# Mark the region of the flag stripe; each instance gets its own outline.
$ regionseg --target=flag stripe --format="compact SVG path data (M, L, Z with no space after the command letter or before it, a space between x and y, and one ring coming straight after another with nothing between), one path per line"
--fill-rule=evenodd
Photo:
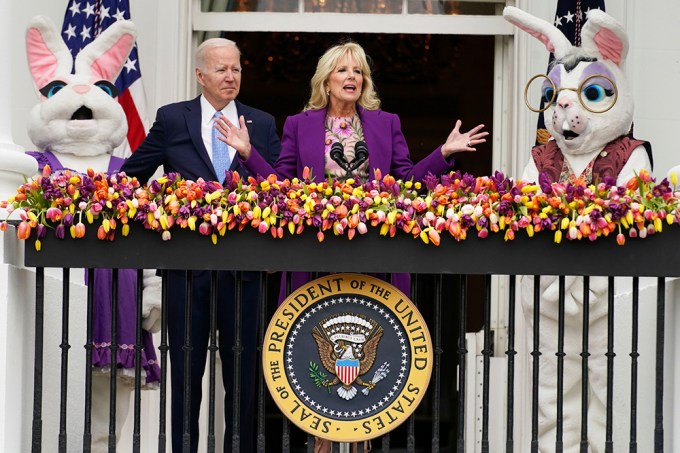
M126 114L128 126L127 139L132 152L142 143L146 136L146 133L144 129L144 125L138 113L135 103L129 89L119 95L118 100Z

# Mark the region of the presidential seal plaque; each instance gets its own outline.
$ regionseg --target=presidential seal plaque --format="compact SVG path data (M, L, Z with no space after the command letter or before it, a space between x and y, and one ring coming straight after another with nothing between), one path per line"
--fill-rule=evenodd
M413 303L397 288L379 279L359 274L332 274L312 281L293 292L276 311L266 332L263 349L263 369L268 388L280 410L298 427L310 434L336 442L352 442L372 439L387 433L405 421L422 400L429 382L433 360L431 339L425 322Z

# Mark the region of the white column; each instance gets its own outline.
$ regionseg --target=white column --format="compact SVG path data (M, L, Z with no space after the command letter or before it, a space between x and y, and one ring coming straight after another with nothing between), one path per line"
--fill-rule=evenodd
M6 102L1 102L0 107L0 200L5 200L16 192L17 188L24 182L24 176L33 176L38 168L36 160L25 154L23 148L14 143L11 134L11 106ZM0 87L11 87L11 72L12 65L6 63L12 60L11 47L5 43L13 42L11 34L12 27L10 2L0 2L0 42L4 43L0 48L0 60L5 63L0 65Z

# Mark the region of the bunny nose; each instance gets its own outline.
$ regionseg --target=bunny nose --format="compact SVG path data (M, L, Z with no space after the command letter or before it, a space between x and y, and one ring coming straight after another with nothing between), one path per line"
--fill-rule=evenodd
M566 109L572 106L573 104L572 100L568 98L563 97L557 101L557 103L562 109Z
M79 94L83 94L87 93L90 89L91 87L88 85L77 85L73 86L73 88L74 91Z

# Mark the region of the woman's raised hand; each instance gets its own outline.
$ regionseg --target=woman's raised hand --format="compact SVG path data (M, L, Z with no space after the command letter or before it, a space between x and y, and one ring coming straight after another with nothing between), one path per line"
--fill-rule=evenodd
M445 143L442 147L442 153L446 159L454 153L463 152L471 152L476 151L475 146L486 142L485 138L488 134L488 132L479 132L484 128L483 124L478 125L467 132L461 132L460 129L462 122L457 119L455 126L449 135Z

